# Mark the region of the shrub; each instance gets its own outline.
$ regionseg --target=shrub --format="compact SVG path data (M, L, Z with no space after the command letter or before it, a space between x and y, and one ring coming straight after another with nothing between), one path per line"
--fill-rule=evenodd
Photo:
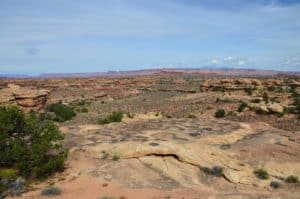
M262 179L268 179L269 178L269 174L267 173L268 172L262 169L257 169L259 170L255 170L254 173L255 174L257 178Z
M75 118L76 114L72 108L68 106L61 103L54 103L56 104L51 104L46 108L46 112L47 111L55 113L55 116L54 121L61 122L65 122L63 121L71 120L74 116Z
M290 107L285 107L284 109L284 113L289 113L287 114L292 113L296 113L296 107L292 106L288 106Z
M266 104L267 103L269 102L269 97L267 93L265 91L263 94L263 102L264 100Z
M275 189L279 188L280 187L280 183L277 181L271 181L270 186L271 187Z
M85 107L81 109L81 112L86 113L88 112L88 109Z
M242 101L237 111L239 112L243 112L243 111L247 106L247 104L243 102Z
M215 166L211 168L206 167L202 167L201 170L206 173L212 175L213 175L218 177L223 176L223 168L219 166Z
M0 169L0 179L4 179L13 180L17 178L17 170L13 169Z
M272 86L268 86L267 89L267 90L272 92L276 90L276 87Z
M118 161L120 158L118 155L114 154L112 158L113 161Z
M215 117L220 118L226 117L225 116L225 110L221 109L217 110L215 113Z
M189 113L188 118L193 118L191 119L197 118L195 115L191 114L190 115Z
M39 119L40 121L47 120L54 120L56 116L54 113L50 112L43 112L45 113L40 113L39 115Z
M244 88L245 93L246 93L251 96L253 93L253 91L254 89L250 87L246 87L248 88Z
M299 181L298 177L296 176L290 175L292 176L288 176L285 181L288 183L298 183Z
M166 116L165 114L166 118L172 118L172 115L166 114Z
M57 187L51 186L52 187L47 187L42 190L41 194L44 196L56 196L61 195L62 191L61 189Z
M100 118L98 121L99 124L107 124L115 122L121 122L123 118L123 112L119 111L113 111L111 114L104 118Z
M68 152L62 149L62 142L64 137L61 133L56 125L52 121L46 120L40 120L35 113L26 114L18 108L14 106L10 106L8 107L0 107L0 167L7 168L13 168L17 170L19 174L26 177L39 178L45 177L54 172L63 170L64 166L64 161Z
M254 98L256 99L252 99L251 102L254 103L260 103L262 101L258 98Z

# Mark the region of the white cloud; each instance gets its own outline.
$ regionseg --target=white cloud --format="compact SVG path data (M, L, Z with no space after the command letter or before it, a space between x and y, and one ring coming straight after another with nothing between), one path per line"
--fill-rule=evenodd
M234 58L231 56L227 56L229 57L224 58L224 61L232 61Z
M218 64L220 62L216 59L212 59L211 62L213 64Z
M245 65L245 60L239 60L238 63L239 66L241 66Z

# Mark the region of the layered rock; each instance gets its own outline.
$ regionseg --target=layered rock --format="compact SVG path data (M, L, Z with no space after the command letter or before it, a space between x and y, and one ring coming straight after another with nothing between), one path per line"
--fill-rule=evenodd
M0 104L2 105L6 105L11 104L20 106L23 110L28 111L32 110L37 111L42 109L45 105L49 97L50 93L50 91L41 89L36 89L25 87L21 87L17 85L12 84L8 84L7 88L1 90L0 97Z

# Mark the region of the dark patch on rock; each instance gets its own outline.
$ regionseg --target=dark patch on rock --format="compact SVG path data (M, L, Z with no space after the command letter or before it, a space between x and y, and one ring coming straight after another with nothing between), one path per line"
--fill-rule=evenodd
M190 136L195 137L201 135L200 133L189 133Z
M148 144L151 146L158 146L160 144L152 142Z
M225 150L229 149L231 147L230 144L222 144L220 147L220 149Z

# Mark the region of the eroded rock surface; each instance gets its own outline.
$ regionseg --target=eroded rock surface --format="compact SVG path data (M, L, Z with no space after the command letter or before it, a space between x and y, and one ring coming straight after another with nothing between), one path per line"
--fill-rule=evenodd
M45 105L47 101L50 94L50 91L42 89L37 89L25 87L21 87L17 85L11 84L9 84L8 87L0 90L0 103L1 105L14 104L20 106L23 110L27 111L32 110L38 110L42 109Z
M146 121L138 121L100 126L96 125L82 126L76 126L63 130L68 132L68 145L72 147L74 151L82 150L92 159L99 161L101 166L91 169L85 172L104 178L111 174L112 180L132 188L143 188L148 187L162 189L170 189L182 187L188 188L200 186L206 186L204 178L216 178L204 173L201 168L210 168L218 166L223 168L223 180L237 185L265 187L273 180L283 179L290 175L300 176L300 152L299 140L292 142L288 140L286 136L292 136L290 132L276 129L264 124L250 124L218 120L176 119L168 120L160 118ZM260 180L252 172L260 167L267 170L271 176L268 180ZM270 156L269 151L278 151ZM281 141L282 145L277 144L279 139Z

